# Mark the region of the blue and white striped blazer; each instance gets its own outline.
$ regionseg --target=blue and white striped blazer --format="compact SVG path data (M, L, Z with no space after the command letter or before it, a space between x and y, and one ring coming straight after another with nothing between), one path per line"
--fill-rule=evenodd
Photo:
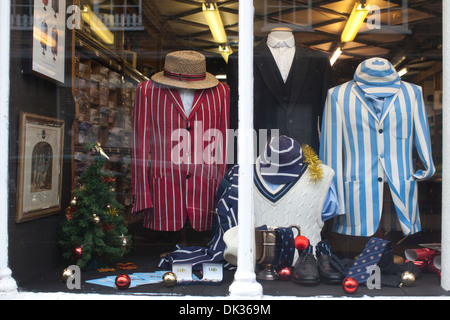
M382 213L383 189L386 182L390 190L402 231L406 235L421 231L418 204L418 191L417 180L429 179L435 172L432 156L428 122L421 87L397 79L395 85L385 84L386 88L396 93L385 96L383 110L378 118L371 100L367 97L362 84L355 79L329 90L323 115L320 151L321 160L334 169L340 209L340 215L335 224L335 231L347 235L370 236L375 233L380 223ZM415 146L424 168L416 170L413 166L413 150Z

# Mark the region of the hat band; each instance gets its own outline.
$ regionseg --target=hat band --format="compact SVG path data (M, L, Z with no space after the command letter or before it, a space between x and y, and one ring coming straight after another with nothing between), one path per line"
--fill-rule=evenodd
M206 73L193 75L191 74L175 73L168 71L164 69L164 76L169 78L181 81L198 81L205 80L206 78Z

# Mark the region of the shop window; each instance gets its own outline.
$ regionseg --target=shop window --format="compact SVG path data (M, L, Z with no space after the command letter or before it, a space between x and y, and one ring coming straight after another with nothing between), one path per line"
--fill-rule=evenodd
M237 200L238 181L237 156L239 119L239 95L252 94L254 101L254 193L256 226L270 228L256 231L256 274L265 295L298 297L317 296L367 296L448 295L440 286L442 134L442 1L282 1L274 0L254 1L254 92L239 92L239 13L239 1L117 0L11 0L11 34L10 163L9 262L15 279L22 291L116 294L119 289L126 294L228 296L236 267ZM57 163L56 157L63 156L62 166L46 178L31 180L32 193L51 188L51 175L62 175L59 213L15 222L20 191L16 183L23 174L19 167L19 118L22 112L65 121L63 153L52 155L46 142L39 142L32 149L32 172L43 162ZM349 269L374 237L387 247L381 260L353 294ZM78 217L90 232L79 235L71 253L63 256L59 243L71 235L60 232L63 224ZM79 192L91 181L84 175L98 156L105 162L98 177L110 187L104 195ZM73 268L82 255L94 254L101 245L123 250L124 255L112 261L98 255L80 269ZM122 216L127 233L108 239L108 232L113 232L116 215ZM39 50L32 50L37 27L40 31ZM38 256L39 260L33 270L26 266ZM108 193L113 193L118 203L105 200ZM68 277L82 286L66 284ZM345 29L353 29L354 33L344 36Z

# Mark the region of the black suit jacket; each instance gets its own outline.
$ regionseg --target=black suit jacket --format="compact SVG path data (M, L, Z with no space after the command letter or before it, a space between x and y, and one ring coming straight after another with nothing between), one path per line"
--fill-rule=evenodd
M331 79L331 70L328 55L305 47L296 43L296 51L292 66L286 83L284 83L275 61L266 43L267 39L263 39L259 45L254 48L254 128L258 134L259 129L268 129L269 136L272 129L279 129L279 133L294 138L300 145L308 143L317 153L319 149L319 129L321 122L322 113L328 89L332 86ZM230 97L230 128L238 129L238 53L236 52L229 57L227 80L231 90ZM259 149L258 154L263 151Z

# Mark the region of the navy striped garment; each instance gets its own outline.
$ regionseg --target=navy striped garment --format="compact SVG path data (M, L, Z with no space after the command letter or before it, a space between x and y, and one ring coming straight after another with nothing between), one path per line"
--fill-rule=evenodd
M198 246L193 246L185 247L179 244L176 246L176 250L161 259L158 266L166 269L170 268L173 263L191 263L193 270L200 270L203 263L224 263L224 268L230 270L236 268L230 264L225 262L223 256L226 246L223 240L223 236L226 231L238 224L238 166L236 165L228 171L220 183L217 193L217 197L216 214L214 215L212 229L212 239L206 247Z

